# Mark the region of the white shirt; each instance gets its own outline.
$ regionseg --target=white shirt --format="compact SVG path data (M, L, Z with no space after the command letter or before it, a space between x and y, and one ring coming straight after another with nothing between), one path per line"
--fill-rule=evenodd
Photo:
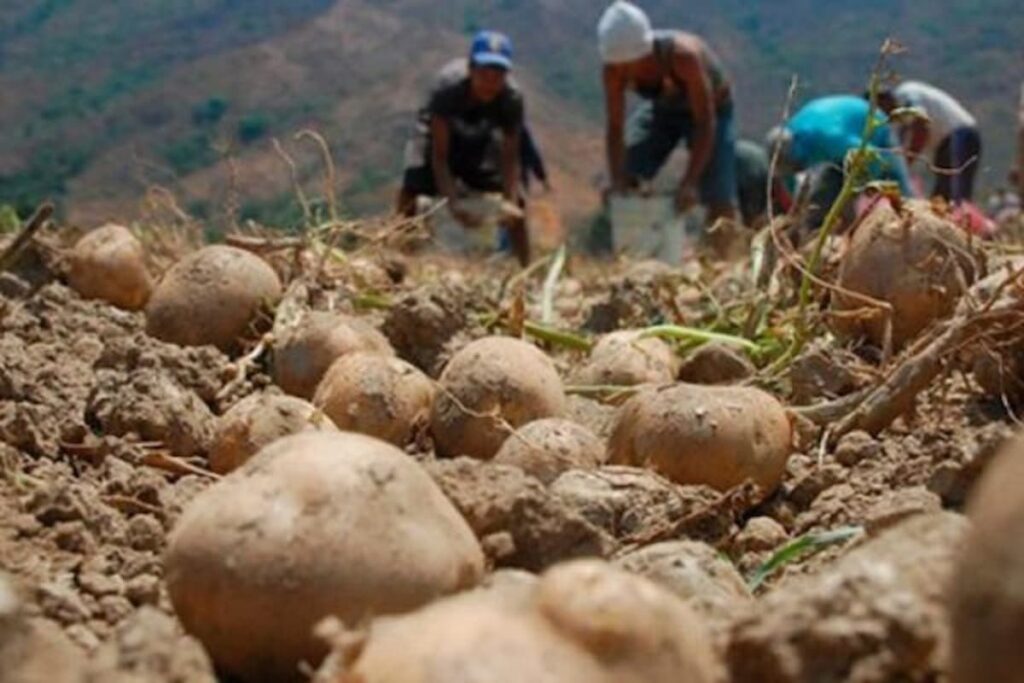
M929 137L924 150L934 153L939 144L959 128L977 128L977 120L959 102L946 92L928 84L917 81L905 81L892 91L895 99L902 107L914 107L920 109L930 118Z

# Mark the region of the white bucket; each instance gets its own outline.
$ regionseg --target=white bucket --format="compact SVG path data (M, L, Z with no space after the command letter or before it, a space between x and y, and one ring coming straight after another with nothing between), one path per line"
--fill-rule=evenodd
M500 222L502 215L502 196L498 194L486 194L467 197L459 200L459 208L481 218L481 224L473 228L467 228L454 217L446 206L430 215L429 223L435 243L442 251L465 255L491 255L498 249Z
M673 199L667 196L612 196L609 202L609 216L612 227L613 245L616 252L624 252L637 259L656 259L671 265L680 265L692 241L687 234L687 225L692 217L678 215L675 210Z

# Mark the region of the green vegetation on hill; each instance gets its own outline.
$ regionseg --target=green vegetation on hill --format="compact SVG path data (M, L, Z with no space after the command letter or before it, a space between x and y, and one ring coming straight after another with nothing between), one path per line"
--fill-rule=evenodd
M141 189L133 163L163 168L162 178L186 179L212 166L229 148L233 155L268 148L268 140L310 125L323 129L348 173L343 195L346 208L362 212L381 208L398 168L405 132L422 85L436 66L436 54L424 60L420 53L485 26L503 29L513 37L521 70L559 105L558 114L572 117L578 130L599 140L602 97L593 27L605 3L592 0L344 0L344 20L334 16L309 39L288 41L326 12L338 15L334 0L25 0L0 4L0 91L6 95L0 116L0 200L25 213L44 197L80 203L83 197L114 197L129 202ZM984 183L997 184L1008 166L1024 19L1017 0L939 0L933 3L887 0L847 3L834 0L725 0L702 6L670 0L640 0L660 27L688 28L703 34L722 55L735 80L743 134L757 138L777 121L791 75L801 76L800 100L819 94L860 90L883 38L894 35L910 48L896 63L903 75L935 82L962 98L983 121L986 141ZM287 225L297 210L276 191L244 199L246 216ZM400 77L402 92L373 89ZM185 204L210 204L210 197L187 197ZM402 40L378 38L398 26ZM343 118L350 107L362 115Z

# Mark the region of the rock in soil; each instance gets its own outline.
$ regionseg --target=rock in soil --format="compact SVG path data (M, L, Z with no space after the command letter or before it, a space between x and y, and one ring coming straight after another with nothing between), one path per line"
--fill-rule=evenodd
M944 595L952 572L954 551L960 544L968 526L965 518L955 512L916 516L857 549L821 574L782 585L766 596L731 626L726 662L733 680L748 683L817 683L821 681L852 681L858 683L934 680L942 670L950 631Z
M610 537L551 492L540 482L516 467L478 461L470 458L460 458L426 463L427 470L466 519L496 566L521 568L533 571L539 571L562 560L592 556L603 557L610 553L614 542Z

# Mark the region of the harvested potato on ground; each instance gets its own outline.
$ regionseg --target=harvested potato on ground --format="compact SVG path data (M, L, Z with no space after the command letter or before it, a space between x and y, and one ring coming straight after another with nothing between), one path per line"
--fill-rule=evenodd
M562 383L552 362L543 352L529 343L510 337L488 337L469 344L455 355L445 368L440 379L440 392L434 404L431 427L439 455L451 457L463 455L485 460L493 457L509 435L509 426L514 429L535 420L562 415L566 408L566 399Z
M792 428L784 408L774 397L760 390L743 387L722 387L678 384L673 386L645 391L632 398L620 409L609 444L609 461L613 464L649 467L679 484L705 484L723 492L752 479L766 497L779 485L792 449Z
M332 430L337 429L330 419L311 404L295 397L273 394L257 394L242 400L218 419L213 444L209 456L211 469L218 474L226 474L240 467L265 447L281 438L307 430Z
M153 337L182 346L196 346L213 345L225 351L235 350L240 338L251 332L258 314L262 308L277 301L282 293L280 280L272 268L258 256L237 248L216 245L203 248L183 258L168 271L154 292L146 308L147 332Z
M370 435L403 447L414 441L419 433L427 426L436 391L434 382L412 365L398 358L371 353L359 352L340 357L330 368L320 383L315 395L314 404L336 423L340 429Z
M1020 541L1024 532L1024 442L1019 438L1006 446L989 468L971 496L968 511L973 526L960 553L953 583L951 607L953 632L952 661L952 683L985 683L991 681L1020 681L1024 668L1024 651L1020 648L1024 640L1024 545Z
M648 683L675 681L700 682L717 680L717 664L712 656L707 632L693 611L668 591L650 581L598 560L580 560L556 566L545 573L537 587L537 608L560 632L603 660L603 664L616 681L632 681Z
M679 379L686 383L710 385L739 383L750 378L758 372L755 365L740 351L723 344L711 343L703 346L687 356L679 371Z
M750 591L734 564L708 544L692 541L675 541L651 545L632 552L617 559L616 564L624 569L645 577L664 587L683 600L698 614L717 624L726 624L731 613L754 600Z
M571 469L583 470L598 467L605 459L605 444L591 432L577 423L558 418L550 418L532 422L520 428L504 442L494 459L496 463L516 466L545 484L550 484L564 472Z
M370 324L359 318L335 312L312 311L306 313L297 324L284 333L283 338L276 340L273 365L273 375L275 383L288 393L308 400L312 399L323 376L334 362L345 355L361 351L394 356L393 350L385 337Z
M174 608L186 631L200 640L222 672L249 681L301 681L299 662L317 666L327 649L311 635L314 625L330 614L353 626L371 615L398 613L415 609L441 596L475 585L483 574L483 554L470 528L419 465L393 446L367 436L342 432L307 432L279 440L189 504L170 535L165 561L165 579Z
M892 341L894 349L902 348L933 322L950 314L964 290L981 274L982 261L974 255L964 231L933 211L929 203L910 201L900 214L886 202L880 203L857 228L842 259L838 284L841 288L889 303L893 307L892 324ZM850 313L865 309L865 301L837 292L832 301L832 311L848 314L833 317L833 324L837 333L847 338L865 337L874 345L883 346L887 318L883 315L858 316Z
M575 383L585 385L611 385L632 386L642 384L661 384L674 382L679 366L678 358L669 345L661 339L653 337L643 337L641 331L625 330L608 334L602 337L594 347L586 364L575 376Z
M662 683L709 683L719 678L705 631L696 616L671 594L650 582L599 561L579 561L554 567L537 581L512 582L440 601L414 614L375 621L355 660L337 662L343 671L327 681L371 683L474 683L482 680L491 683Z
M110 224L91 231L78 240L68 255L68 281L72 289L84 298L101 300L126 310L140 310L145 306L153 290L153 282L147 267L145 249L136 236L126 227Z

